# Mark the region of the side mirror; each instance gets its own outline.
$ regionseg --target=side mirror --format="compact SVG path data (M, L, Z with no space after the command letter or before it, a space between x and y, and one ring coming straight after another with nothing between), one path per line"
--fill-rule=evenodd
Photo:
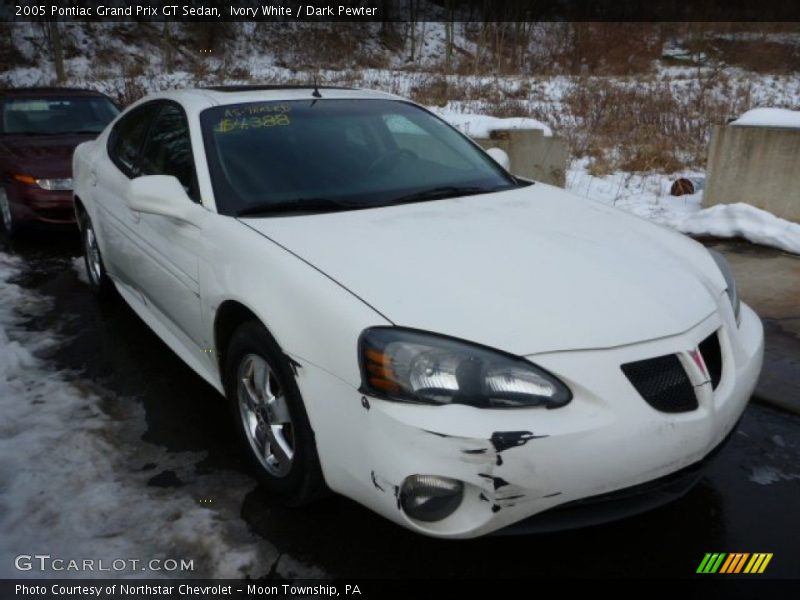
M187 222L192 222L191 216L196 207L176 177L165 175L152 175L148 176L142 176L132 180L129 188L128 203L130 209L136 212L164 216Z
M493 147L486 150L486 153L497 163L507 171L510 171L510 159L508 155L505 151L497 147Z

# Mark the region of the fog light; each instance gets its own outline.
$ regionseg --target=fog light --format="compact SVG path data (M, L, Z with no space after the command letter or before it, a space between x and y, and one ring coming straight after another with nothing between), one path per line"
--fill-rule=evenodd
M463 496L464 487L461 481L439 476L427 475L414 475L405 479L402 485L400 493L400 501L403 511L412 519L427 522L439 521L451 515L460 506Z

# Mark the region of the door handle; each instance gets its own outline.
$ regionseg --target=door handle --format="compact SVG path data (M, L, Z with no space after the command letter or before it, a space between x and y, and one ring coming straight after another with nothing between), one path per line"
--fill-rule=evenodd
M89 175L89 179L90 183L92 186L96 186L98 181L97 175L95 171L90 171Z

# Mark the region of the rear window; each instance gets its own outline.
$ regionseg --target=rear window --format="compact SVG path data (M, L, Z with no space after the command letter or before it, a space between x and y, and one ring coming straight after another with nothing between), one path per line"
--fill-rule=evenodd
M102 97L76 96L74 97L30 97L8 98L0 102L0 133L14 135L98 134L115 118L119 111L109 99Z

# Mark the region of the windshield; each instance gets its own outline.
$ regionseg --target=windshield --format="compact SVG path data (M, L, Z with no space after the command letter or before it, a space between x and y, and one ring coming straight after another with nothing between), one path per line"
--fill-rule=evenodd
M283 212L316 212L380 206L509 189L519 184L482 151L444 122L426 111L408 103L388 100L310 100L263 102L210 108L202 113L201 120L218 211L227 215L264 214Z
M17 97L6 99L0 104L0 134L35 135L84 134L99 134L109 122L115 118L119 111L111 101L104 97L82 96L71 96L67 97Z

